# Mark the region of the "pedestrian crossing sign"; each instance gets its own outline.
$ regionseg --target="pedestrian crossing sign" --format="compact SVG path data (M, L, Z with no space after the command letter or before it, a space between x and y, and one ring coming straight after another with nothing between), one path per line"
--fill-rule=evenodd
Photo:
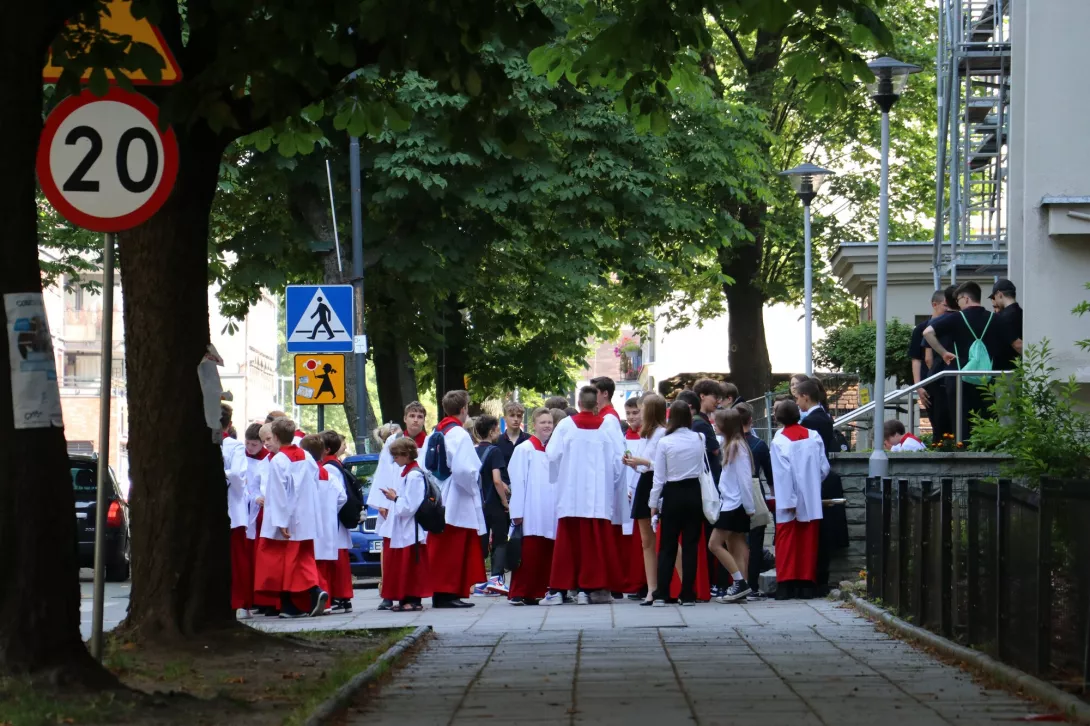
M339 405L345 403L345 380L346 358L345 354L297 354L294 359L295 365L295 404L300 405Z
M286 343L288 353L353 353L354 313L353 289L351 285L293 285L286 288Z

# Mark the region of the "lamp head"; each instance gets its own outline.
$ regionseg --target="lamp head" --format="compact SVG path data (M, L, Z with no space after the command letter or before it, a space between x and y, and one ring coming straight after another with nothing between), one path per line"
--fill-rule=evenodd
M804 205L809 205L826 179L834 175L833 171L819 167L810 163L804 163L789 170L780 172L779 175L788 178L794 190Z
M868 90L872 98L883 111L887 113L898 100L903 93L910 75L921 71L921 67L911 64L902 62L889 57L882 57L868 63L868 67L874 74L876 78L874 82L868 84Z

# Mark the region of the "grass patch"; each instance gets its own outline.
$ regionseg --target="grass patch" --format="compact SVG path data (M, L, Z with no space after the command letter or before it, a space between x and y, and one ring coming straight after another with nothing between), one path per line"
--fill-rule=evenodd
M107 722L120 718L126 720L134 708L134 703L117 698L115 693L108 692L61 703L53 694L40 688L25 678L0 678L0 724L14 726L41 726L48 724Z
M295 682L287 689L292 699L301 702L284 721L284 726L299 726L306 720L310 713L352 678L369 667L387 650L407 635L413 632L414 628L408 627L389 631L378 644L364 651L342 655L334 664L322 679L307 682L303 681ZM295 637L303 637L309 639L326 639L321 636L349 638L367 637L361 634L369 631L338 631L326 632L315 631L295 634Z

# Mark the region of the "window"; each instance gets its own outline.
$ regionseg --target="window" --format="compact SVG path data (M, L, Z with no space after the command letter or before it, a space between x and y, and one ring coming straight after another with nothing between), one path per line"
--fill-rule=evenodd
M915 315L915 325L919 325L930 320L932 316L926 315Z

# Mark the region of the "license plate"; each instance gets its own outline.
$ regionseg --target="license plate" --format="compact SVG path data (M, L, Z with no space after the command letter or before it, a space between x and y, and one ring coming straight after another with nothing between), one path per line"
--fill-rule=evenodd
M370 542L369 551L373 553L381 552L383 548L383 542L380 540L374 541Z
M88 519L87 518L87 512L76 512L76 518L82 520Z

